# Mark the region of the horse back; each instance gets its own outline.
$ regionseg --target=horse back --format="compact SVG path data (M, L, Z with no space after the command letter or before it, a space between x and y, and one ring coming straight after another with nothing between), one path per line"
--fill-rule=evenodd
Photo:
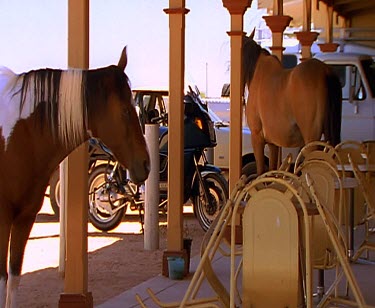
M247 115L250 129L258 131L262 131L266 139L275 140L275 143L282 146L301 146L309 141L321 139L323 128L327 125L328 121L326 116L329 111L328 106L329 89L328 88L327 77L330 73L329 67L321 61L313 59L305 61L292 69L284 69L280 62L271 57L263 57L258 64L249 91L249 103L247 107Z
M341 87L338 79L329 66L317 59L310 59L303 62L290 71L290 75L288 85L288 92L293 94L290 98L290 103L297 122L302 132L305 143L315 140L319 140L323 131L325 139L334 145L340 142L341 118ZM308 127L302 123L310 123L312 127Z

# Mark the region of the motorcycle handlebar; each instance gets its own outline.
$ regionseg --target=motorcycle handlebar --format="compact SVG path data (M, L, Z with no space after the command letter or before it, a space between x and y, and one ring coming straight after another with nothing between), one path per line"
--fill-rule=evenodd
M153 124L159 124L163 122L167 122L168 120L168 114L167 113L163 114L163 115L151 118L150 122Z

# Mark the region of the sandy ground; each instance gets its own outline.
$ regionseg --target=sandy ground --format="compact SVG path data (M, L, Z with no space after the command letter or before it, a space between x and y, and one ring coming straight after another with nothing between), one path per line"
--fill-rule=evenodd
M108 233L104 233L97 230L89 224L89 232L88 245L89 249L88 262L89 269L88 280L88 290L93 293L94 305L98 305L132 287L161 273L161 265L163 252L166 247L166 230L165 217L161 217L161 221L159 229L159 249L154 251L144 250L143 236L140 232L141 225L139 224L137 216L127 216L118 228ZM58 271L59 259L59 224L53 216L49 204L49 199L47 199L34 226L26 249L22 277L18 297L18 307L57 307L60 296L64 289L64 281ZM197 221L192 214L184 214L184 229L186 234L193 239L192 248L192 256L198 254L202 238L204 234Z

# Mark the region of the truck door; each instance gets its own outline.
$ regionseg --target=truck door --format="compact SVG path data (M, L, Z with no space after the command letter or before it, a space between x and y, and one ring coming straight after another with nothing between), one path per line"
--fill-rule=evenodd
M366 86L367 84L359 67L352 64L333 64L335 65L330 65L339 76L342 87L342 114L341 137L342 140L354 140L361 141L374 139L374 117L372 103L373 100L371 91L368 90Z

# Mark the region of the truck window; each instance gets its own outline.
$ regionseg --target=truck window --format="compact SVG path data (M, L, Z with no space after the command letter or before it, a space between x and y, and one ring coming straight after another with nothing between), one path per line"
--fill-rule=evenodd
M372 97L375 97L375 65L374 61L370 60L363 60L361 63L367 79L369 87L370 87Z
M366 95L361 78L360 72L356 66L352 65L330 65L335 73L338 75L342 88L342 100L349 100L352 92L352 98L361 100L365 99Z

